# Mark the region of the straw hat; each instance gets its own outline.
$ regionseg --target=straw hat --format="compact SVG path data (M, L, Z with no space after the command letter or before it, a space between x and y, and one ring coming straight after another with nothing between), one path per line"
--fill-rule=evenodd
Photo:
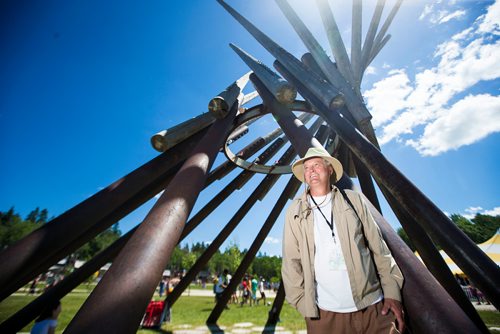
M304 157L296 161L292 165L292 171L295 176L299 180L304 183L304 170L303 165L306 160L313 158L319 157L325 159L333 167L335 178L332 178L333 183L336 183L342 177L343 173L343 169L342 165L339 160L332 157L324 148L320 147L310 147Z

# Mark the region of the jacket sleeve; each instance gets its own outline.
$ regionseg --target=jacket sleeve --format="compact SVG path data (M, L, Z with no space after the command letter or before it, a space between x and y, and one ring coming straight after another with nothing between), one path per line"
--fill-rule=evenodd
M288 208L286 215L284 228L282 257L282 278L285 290L286 300L303 315L307 313L305 311L304 294L304 279L298 239L300 232L294 221L293 214L291 208Z
M359 214L362 221L364 233L370 249L373 255L373 259L375 263L379 276L384 295L384 297L401 301L401 289L403 282L403 276L382 236L380 230L363 199L358 193L350 192L350 194L355 194L355 196L349 196L350 198L355 197L355 203Z

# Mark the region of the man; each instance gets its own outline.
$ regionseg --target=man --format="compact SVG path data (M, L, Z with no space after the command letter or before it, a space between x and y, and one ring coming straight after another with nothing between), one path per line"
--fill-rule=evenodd
M340 190L332 184L338 181L343 173L342 165L338 160L332 157L322 148L310 148L302 159L297 160L292 166L293 173L301 181L307 184L306 190L300 198L295 199L287 211L283 242L283 256L282 275L287 301L305 317L308 333L395 333L404 331L404 321L400 291L403 281L403 277L383 239L377 226L359 194L349 190L345 190L346 199ZM398 325L396 330L395 319Z
M216 301L218 302L219 301L222 294L227 287L228 285L228 277L227 279L228 273L229 273L227 269L224 269L223 273L218 277L218 280L215 286Z

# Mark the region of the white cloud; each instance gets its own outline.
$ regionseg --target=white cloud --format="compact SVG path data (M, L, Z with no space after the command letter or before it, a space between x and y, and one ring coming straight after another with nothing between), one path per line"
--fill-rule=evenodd
M424 8L420 16L419 15L419 20L423 20L432 13L433 9L433 4L426 4Z
M448 14L447 12L441 14L444 14L444 16L440 17L439 21L436 23L441 24L442 24L447 22L453 19L462 17L463 16L467 13L466 12L465 10L458 10L454 12Z
M372 66L368 66L365 71L364 74L366 75L375 74L377 73L376 68Z
M404 70L394 70L389 72L389 77L374 84L373 89L367 91L363 94L367 100L367 104L373 115L372 124L376 127L392 119L398 111L403 109L407 106L405 99L412 90L412 89L409 85L409 79Z
M477 19L480 23L479 25L478 32L483 33L491 33L495 35L500 35L500 1L497 1L489 7L487 13Z
M433 67L420 70L416 72L413 82L404 69L390 71L388 77L373 84L372 88L364 93L367 103L373 115L373 125L378 128L379 138L382 145L392 140L403 142L415 148L423 155L435 155L473 143L500 130L500 114L499 97L488 94L466 95L468 89L481 82L500 78L500 63L497 58L500 53L500 40L490 39L491 34L478 33L478 28L486 19L496 17L489 11L481 19L477 19L474 26L454 35L450 40L437 46L434 54L437 64ZM405 137L423 129L418 139ZM458 94L466 96L455 102ZM499 6L490 6L489 10L495 9ZM490 23L488 27L496 27Z
M277 244L281 243L281 240L277 238L274 238L269 236L267 237L266 238L264 242L267 244Z
M155 199L159 199L163 193L164 191L163 189L162 191L154 196Z
M426 125L423 135L417 140L408 140L407 143L417 149L419 153L425 156L435 156L447 151L458 148L465 145L469 145L480 140L493 133L500 132L500 97L487 94L483 94L474 96L470 95L454 104L450 109L441 110L440 115L432 122Z
M496 207L491 210L485 210L482 214L486 215L495 216L499 216L500 214L500 207Z
M478 214L493 216L497 216L500 215L500 207L496 207L490 210L486 210L481 207L470 207L466 209L465 208L465 213L460 214L466 218L470 220L472 219Z

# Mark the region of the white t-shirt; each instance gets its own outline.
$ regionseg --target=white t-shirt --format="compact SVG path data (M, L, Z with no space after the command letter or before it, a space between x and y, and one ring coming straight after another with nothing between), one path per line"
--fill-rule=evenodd
M335 312L344 313L354 312L358 310L354 301L344 257L338 237L335 223L330 221L332 220L331 207L331 194L324 196L313 197L315 200L325 217L324 218L320 211L309 196L309 201L313 210L315 253L314 262L316 282L317 302L318 307L324 310ZM332 237L332 230L325 220L325 218L333 225L333 231L336 237Z

